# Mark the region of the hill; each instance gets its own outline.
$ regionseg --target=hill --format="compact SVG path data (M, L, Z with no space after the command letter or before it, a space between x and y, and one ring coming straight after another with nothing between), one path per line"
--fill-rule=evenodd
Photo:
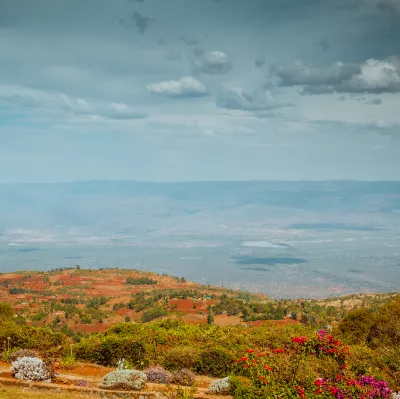
M196 373L195 381L200 397L212 378L230 376L232 393L235 398L266 398L275 389L286 390L288 397L297 397L300 387L310 393L323 375L327 389L346 389L352 381L358 381L355 389L369 390L386 379L392 389L398 390L400 385L399 353L400 327L400 300L398 294L362 294L318 300L302 299L275 300L263 295L198 284L176 277L133 270L107 269L95 271L76 267L45 272L20 272L0 275L0 341L3 361L8 362L17 350L33 350L59 373L50 387L56 388L63 385L70 387L82 383L90 390L99 384L100 378L122 363L128 367L142 370L151 374L151 366L162 365L164 374L178 372L183 368ZM262 387L245 369L258 364L263 367L259 375L275 383ZM0 382L14 383L6 363L0 363ZM388 398L380 391L375 398ZM167 388L155 386L155 391ZM181 399L186 396L170 396Z

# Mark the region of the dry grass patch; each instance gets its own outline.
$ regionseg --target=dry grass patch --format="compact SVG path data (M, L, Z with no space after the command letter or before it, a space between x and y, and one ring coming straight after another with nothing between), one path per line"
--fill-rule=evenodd
M26 388L0 387L0 398L3 399L87 399L93 396L90 395L80 394L76 392L55 392L54 390L48 391Z

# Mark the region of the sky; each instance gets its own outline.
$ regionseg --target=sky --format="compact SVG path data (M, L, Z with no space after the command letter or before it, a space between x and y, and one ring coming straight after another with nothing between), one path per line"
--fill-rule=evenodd
M341 179L372 180L400 180L400 0L56 0L0 0L0 182L52 182L90 179L176 181L219 180L318 180Z

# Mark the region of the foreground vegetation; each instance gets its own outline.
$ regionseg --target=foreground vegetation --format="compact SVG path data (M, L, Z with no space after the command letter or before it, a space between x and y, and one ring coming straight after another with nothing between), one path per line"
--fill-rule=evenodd
M165 369L173 371L184 367L197 373L218 377L232 376L232 383L236 398L279 397L284 386L292 391L285 392L286 397L309 397L310 392L319 392L316 397L324 397L334 391L353 384L354 389L366 381L372 386L384 379L395 392L400 387L400 297L394 297L379 306L363 306L348 312L330 332L323 332L323 340L312 325L302 323L281 328L271 324L265 324L259 327L239 326L191 325L179 320L166 320L147 323L120 323L101 333L83 336L76 342L61 331L53 331L47 327L34 327L18 324L9 305L2 303L0 307L0 339L3 359L7 361L11 353L17 349L34 349L51 362L59 361L69 366L78 360L115 367L122 357L134 368L143 369L151 365L162 365ZM373 380L362 380L367 376Z

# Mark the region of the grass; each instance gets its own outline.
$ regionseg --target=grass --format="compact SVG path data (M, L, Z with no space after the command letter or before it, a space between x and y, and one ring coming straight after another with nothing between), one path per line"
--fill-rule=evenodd
M0 399L86 399L91 396L83 394L80 394L76 392L56 392L53 390L40 390L24 388L0 387Z

